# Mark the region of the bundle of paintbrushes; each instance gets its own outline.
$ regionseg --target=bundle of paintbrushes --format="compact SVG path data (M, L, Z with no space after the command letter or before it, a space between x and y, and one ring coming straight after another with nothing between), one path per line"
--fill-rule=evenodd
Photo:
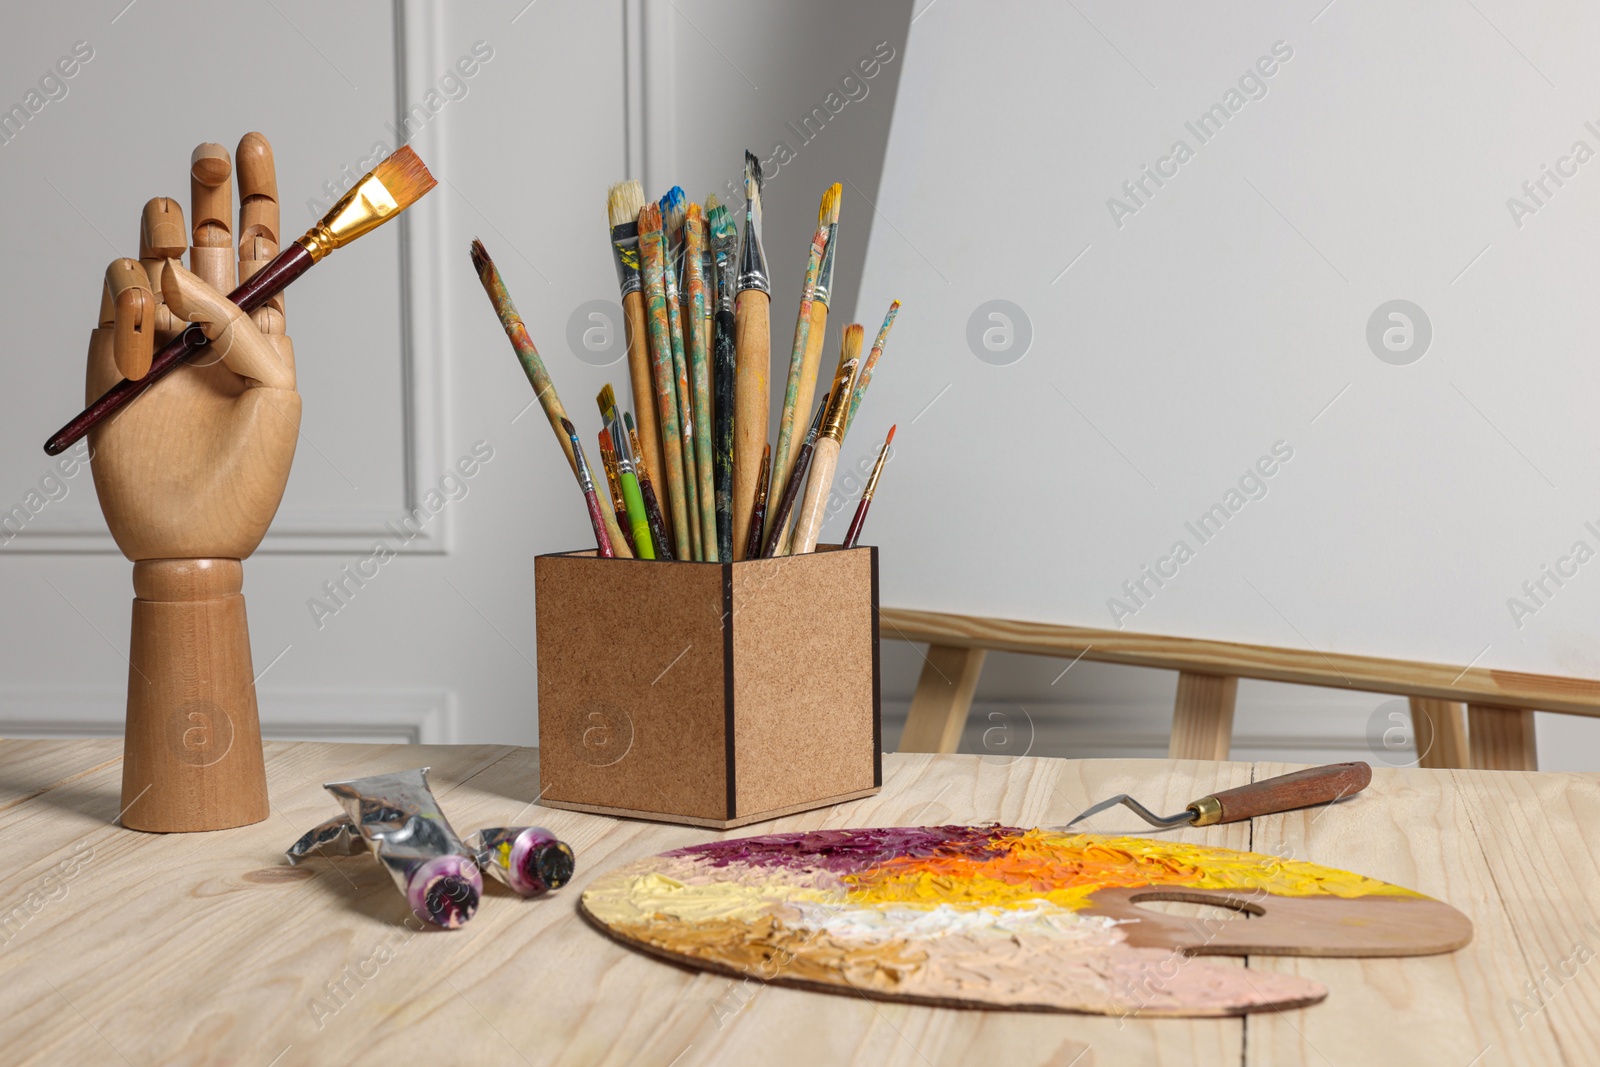
M675 186L657 202L646 203L638 180L612 185L607 200L609 235L622 295L632 411L622 408L610 383L596 397L602 422L595 446L602 470L593 473L582 442L482 242L473 241L472 260L583 491L600 556L721 562L812 552L828 513L840 448L882 352L900 303L892 303L870 352L863 358L863 327L848 325L830 388L813 410L830 305L840 213L841 186L835 183L824 194L808 253L776 440L769 440L771 362L770 279L762 237L762 174L758 158L746 152L742 237L734 213L710 195L702 209ZM855 545L888 453L890 428L843 544Z

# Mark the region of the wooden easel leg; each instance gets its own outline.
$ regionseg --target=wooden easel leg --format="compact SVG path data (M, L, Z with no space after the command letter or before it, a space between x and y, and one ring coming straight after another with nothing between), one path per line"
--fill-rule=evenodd
M1183 672L1179 675L1168 758L1225 760L1229 757L1238 678L1223 677Z
M899 746L900 752L923 752L952 753L956 751L971 705L986 653L986 649L930 645L926 655L926 662L913 697Z
M1532 771L1537 769L1537 761L1533 711L1520 709L1469 704L1467 710L1470 766L1475 769L1521 770Z
M1414 738L1421 767L1439 769L1468 767L1467 734L1464 706L1459 702L1412 696L1409 700Z

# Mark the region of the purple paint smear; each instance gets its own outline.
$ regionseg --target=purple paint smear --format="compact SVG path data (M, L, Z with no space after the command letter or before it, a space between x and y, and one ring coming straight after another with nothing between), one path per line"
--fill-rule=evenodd
M821 868L840 875L865 871L896 857L924 858L944 853L980 859L1003 855L1007 850L1006 840L1025 833L1021 829L996 825L982 827L964 826L908 827L826 830L757 836L705 843L665 853L669 856L691 856L704 858L717 868L739 863L757 867Z

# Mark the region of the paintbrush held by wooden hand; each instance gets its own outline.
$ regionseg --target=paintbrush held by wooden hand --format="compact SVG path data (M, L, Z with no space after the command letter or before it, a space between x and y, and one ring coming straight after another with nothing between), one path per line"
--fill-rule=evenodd
M352 187L317 224L228 294L228 300L247 315L261 308L332 251L358 239L404 211L437 184L425 165L410 147L404 147L388 157ZM45 445L46 454L58 455L174 369L211 340L199 324L189 324L148 361L124 369L141 376L120 380L53 436ZM198 159L194 179L203 183L207 172ZM199 267L192 254L192 264Z

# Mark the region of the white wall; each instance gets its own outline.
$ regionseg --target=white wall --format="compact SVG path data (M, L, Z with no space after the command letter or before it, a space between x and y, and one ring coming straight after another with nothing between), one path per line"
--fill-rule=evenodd
M864 14L843 8L827 28L780 4L382 5L339 7L285 0L275 8L143 3L92 17L64 8L34 8L8 25L0 56L16 100L76 41L87 41L94 56L11 142L0 147L0 224L9 252L0 310L14 331L0 432L0 500L20 502L51 468L40 443L82 405L82 354L99 305L100 278L109 259L135 253L138 212L152 194L187 200L187 157L195 144L261 129L275 143L286 237L310 225L322 183L397 138L390 124L416 103L438 107L412 141L441 185L395 225L330 258L287 295L305 413L295 467L273 532L245 569L263 728L269 735L531 742L536 738L533 555L585 544L588 525L552 438L524 378L468 263L467 242L481 236L498 262L570 410L592 430L592 396L606 380L626 388L625 363L601 368L579 360L567 345L568 316L587 301L617 299L605 238L604 195L610 182L638 173L656 195L678 180L699 198L739 172L746 143L768 155L789 114L804 115L875 42L905 32L908 3ZM79 475L0 549L0 584L12 609L0 633L0 734L115 733L126 685L130 568L106 536L87 473ZM892 62L858 101L769 183L767 230L779 307L793 309L820 192L838 178L875 190L898 74ZM427 493L477 441L491 442L495 456L418 537L330 617L308 605L370 551ZM839 267L838 319L848 316L865 251L869 212L855 202ZM475 49L493 53L463 85L443 79ZM291 73L291 86L268 92L242 68ZM179 43L181 60L150 63Z
M890 123L935 122L929 102L896 95L924 22L964 10L959 0L925 8L906 45L911 3L800 5L713 0L332 6L292 0L247 8L145 0L118 13L38 7L13 16L0 43L0 101L17 100L74 41L88 41L95 56L0 154L0 228L7 252L0 312L13 331L0 416L0 507L19 502L50 468L40 442L81 405L82 355L107 260L134 253L138 210L152 194L186 199L187 156L194 144L262 129L275 143L287 236L309 224L322 183L395 138L389 126L481 42L494 55L440 106L413 141L442 183L405 221L338 253L288 294L305 408L302 442L274 533L245 569L262 716L268 735L529 743L536 737L532 556L586 542L585 517L529 391L467 262L466 242L479 235L497 259L569 407L588 421L593 392L626 371L579 361L565 341L574 308L616 296L603 238L605 186L633 173L655 194L675 180L698 198L735 176L746 144L768 156L779 139L797 151L767 186L767 248L776 275L774 338L787 337L816 203L826 183L846 180L843 240L830 342L852 317L875 329L889 290L874 282L856 303L870 238L907 227L899 208L877 201ZM105 733L119 729L125 682L130 568L106 538L87 474L0 547L0 585L10 610L0 629L0 734ZM1058 679L1063 662L993 655L980 690L975 749L997 713L1031 723L1032 752L1077 755L1163 752L1173 682L1166 674L1080 664ZM1378 700L1246 685L1240 698L1240 754L1364 751L1363 729ZM491 441L496 456L418 538L319 628L307 603L355 563L478 441ZM960 301L910 300L855 436L862 442L917 414L898 399L937 374L942 348L927 331ZM913 464L893 472L873 512L894 599L905 601L916 539L902 524L943 491ZM805 144L791 130L881 40L896 51L869 89ZM886 738L893 743L921 661L912 647L885 643ZM942 75L970 88L1012 75L953 63ZM244 69L289 73L292 84L268 91ZM1545 766L1570 758L1547 742ZM975 187L975 205L997 194Z

